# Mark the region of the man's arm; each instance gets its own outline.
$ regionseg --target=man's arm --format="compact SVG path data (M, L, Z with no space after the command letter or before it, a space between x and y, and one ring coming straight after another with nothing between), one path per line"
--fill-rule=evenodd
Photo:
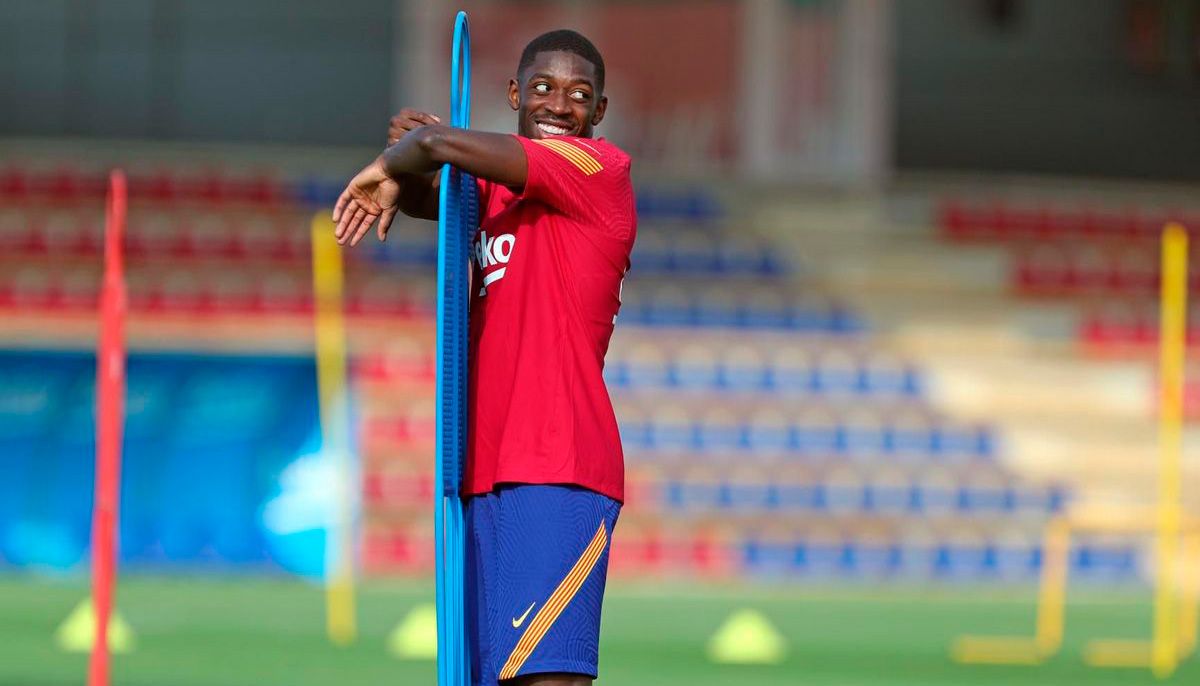
M403 174L396 178L400 185L400 194L397 204L401 212L410 217L432 221L437 221L439 217L439 204L440 172L434 172L426 174Z
M400 178L401 192L398 202L399 210L408 216L434 221L438 220L438 199L441 173L433 172L424 175L408 174ZM390 119L386 144L390 147L412 132L424 126L441 124L441 119L436 115L405 107Z
M339 198L334 209L335 234L341 244L356 245L375 222L379 219L379 236L384 237L398 209L420 217L437 218L436 183L419 183L447 162L477 177L511 187L524 187L528 172L527 159L523 146L512 135L480 132L440 125L425 125L409 132L354 178ZM412 195L405 201L402 181L414 180Z
M522 145L511 135L476 131L440 125L427 125L414 130L386 150L382 156L385 170L392 178L406 174L421 174L431 172L448 163L477 177L510 187L523 187L527 177L527 159Z

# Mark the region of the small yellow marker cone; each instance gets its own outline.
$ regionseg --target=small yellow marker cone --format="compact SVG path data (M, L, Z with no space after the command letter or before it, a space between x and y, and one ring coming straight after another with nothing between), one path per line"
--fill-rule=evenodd
M708 642L708 656L713 662L729 664L777 664L783 661L787 653L786 641L782 635L761 612L750 609L742 609L730 616Z
M387 642L389 652L399 658L413 660L435 660L437 656L437 624L436 607L432 603L415 606L389 635Z
M60 625L55 633L55 641L60 649L67 652L89 653L92 649L95 635L95 613L90 599L84 599L76 607ZM109 651L114 654L131 652L134 647L134 634L128 624L114 608L109 618L108 635Z

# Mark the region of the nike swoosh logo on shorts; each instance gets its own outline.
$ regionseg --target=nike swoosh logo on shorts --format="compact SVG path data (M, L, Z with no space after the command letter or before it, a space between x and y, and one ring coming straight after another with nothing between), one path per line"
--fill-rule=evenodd
M536 604L534 601L527 609L519 618L515 618L511 620L513 628L520 628L531 611Z

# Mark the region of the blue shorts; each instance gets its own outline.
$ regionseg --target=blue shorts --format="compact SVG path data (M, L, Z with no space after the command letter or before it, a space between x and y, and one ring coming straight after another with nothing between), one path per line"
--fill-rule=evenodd
M473 684L491 686L516 676L552 672L597 676L601 605L606 579L609 545L621 503L589 490L573 486L521 485L500 486L493 492L472 497L466 506L466 580L467 629L472 645Z

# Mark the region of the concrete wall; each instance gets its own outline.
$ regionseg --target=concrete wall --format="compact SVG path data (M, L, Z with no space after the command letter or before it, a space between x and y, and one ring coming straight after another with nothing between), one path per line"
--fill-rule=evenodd
M988 26L982 10L985 3L974 0L896 0L897 43L895 132L896 158L900 168L955 168L1161 178L1200 179L1200 78L1196 65L1194 40L1197 2L1167 2L1171 14L1170 63L1158 74L1139 73L1126 56L1127 3L1122 0L1015 0L1010 24L1003 27Z
M386 133L392 78L392 1L386 0L6 0L0 3L0 135L53 135L308 143L379 143Z

